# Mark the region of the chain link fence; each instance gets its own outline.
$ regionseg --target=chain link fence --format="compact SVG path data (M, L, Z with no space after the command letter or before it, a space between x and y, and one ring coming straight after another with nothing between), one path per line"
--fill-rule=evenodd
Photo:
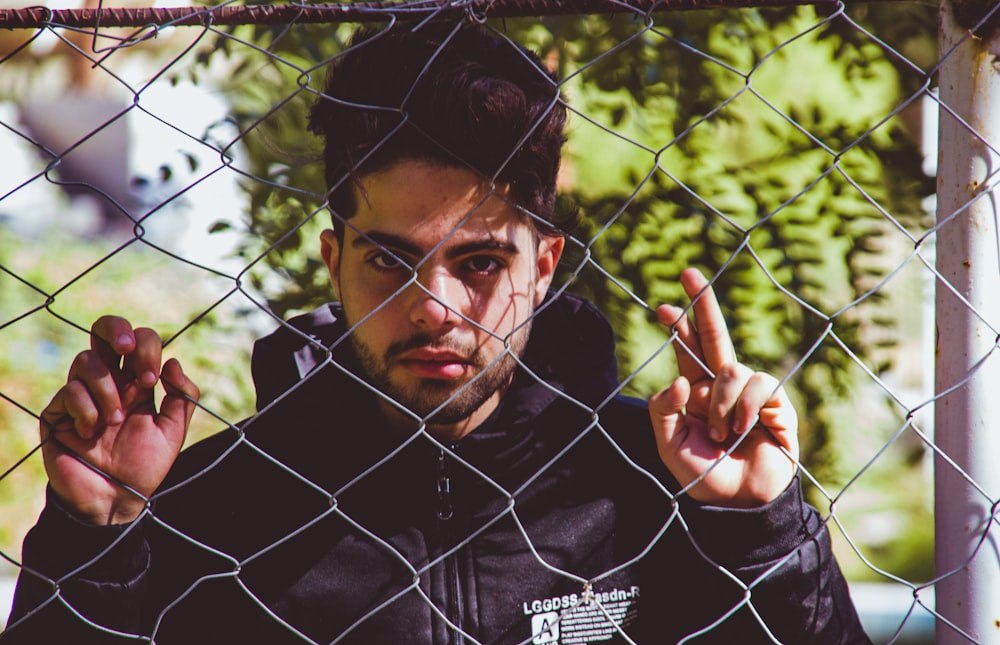
M341 6L261 5L177 9L88 7L80 10L0 8L0 347L0 571L16 577L22 567L21 543L45 502L38 419L99 315L115 313L156 329L202 390L188 444L255 415L249 351L254 339L333 298L316 239L329 224L319 143L306 131L307 111L320 94L325 68L342 53L359 22L387 30L400 21L476 21L535 52L559 78L558 95L570 112L557 209L584 214L568 243L552 289L580 294L596 303L615 328L622 393L646 398L673 381L675 331L656 322L654 310L661 303L687 304L677 278L688 265L700 267L718 292L740 358L782 382L800 413L800 471L808 500L821 511L870 633L879 642L919 642L935 624L939 642L994 642L998 567L993 535L998 491L991 387L1000 319L995 296L1000 275L996 216L1000 8L983 2L944 7L939 35L938 8L915 3L748 5L710 11L667 3L588 3L415 3ZM585 626L625 622L628 602L599 596ZM340 491L324 489L259 447L261 457L332 499L366 477L379 482L377 463ZM313 643L248 589L255 610ZM470 478L488 482L513 503L515 495L455 454ZM297 330L329 364L337 347ZM280 403L287 393L258 394L257 408ZM902 598L892 612L880 613L878 603L884 597ZM372 606L345 634L384 609ZM255 559L228 556L236 572ZM400 555L397 566L426 575ZM454 545L454 552L470 546L475 533ZM259 551L280 549L287 534ZM375 537L379 526L357 526ZM592 638L612 639L614 628Z

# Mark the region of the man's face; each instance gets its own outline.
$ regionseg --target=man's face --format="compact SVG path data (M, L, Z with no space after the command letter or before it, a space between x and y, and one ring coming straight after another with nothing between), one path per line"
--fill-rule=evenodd
M331 230L321 234L322 253L351 331L350 340L370 383L418 417L427 420L430 430L440 438L457 439L473 429L495 410L516 366L512 355L520 356L528 339L531 315L547 290L564 244L560 237L543 237L502 197L490 194L489 187L478 175L465 169L405 160L362 178L363 193L356 189L356 214L350 219L341 245ZM381 401L390 419L400 420L407 417L392 403Z

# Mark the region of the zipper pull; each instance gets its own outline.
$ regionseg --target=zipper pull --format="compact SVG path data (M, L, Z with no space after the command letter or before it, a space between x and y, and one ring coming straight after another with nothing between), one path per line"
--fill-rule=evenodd
M453 516L453 509L451 499L451 489L447 461L447 456L443 448L441 449L438 459L438 476L437 483L438 505L438 518L443 521L450 520Z

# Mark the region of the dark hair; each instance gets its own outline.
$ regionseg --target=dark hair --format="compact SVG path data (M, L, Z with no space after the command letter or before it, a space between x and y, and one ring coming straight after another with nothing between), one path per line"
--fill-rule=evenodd
M535 55L477 24L427 23L414 27L400 22L384 30L360 29L353 37L349 48L331 63L326 88L312 108L308 129L325 138L324 159L329 204L338 233L343 231L341 222L355 214L354 189L361 176L382 170L402 159L421 160L443 165L468 168L489 179L508 184L512 201L535 216L530 219L537 229L550 234L556 232L553 214L566 115L556 82Z

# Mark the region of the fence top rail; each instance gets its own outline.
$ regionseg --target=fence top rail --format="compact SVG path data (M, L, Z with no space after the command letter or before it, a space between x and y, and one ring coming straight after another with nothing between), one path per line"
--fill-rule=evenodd
M560 15L629 13L642 15L654 12L707 9L791 6L796 5L840 5L863 0L426 0L414 2L371 2L344 4L300 4L238 5L228 3L212 7L200 6L176 7L108 7L69 9L52 9L41 6L14 8L0 8L0 29L36 29L46 27L64 27L93 29L105 27L194 26L258 24L365 22L384 21L389 14L420 18L468 13L483 17L505 18Z

